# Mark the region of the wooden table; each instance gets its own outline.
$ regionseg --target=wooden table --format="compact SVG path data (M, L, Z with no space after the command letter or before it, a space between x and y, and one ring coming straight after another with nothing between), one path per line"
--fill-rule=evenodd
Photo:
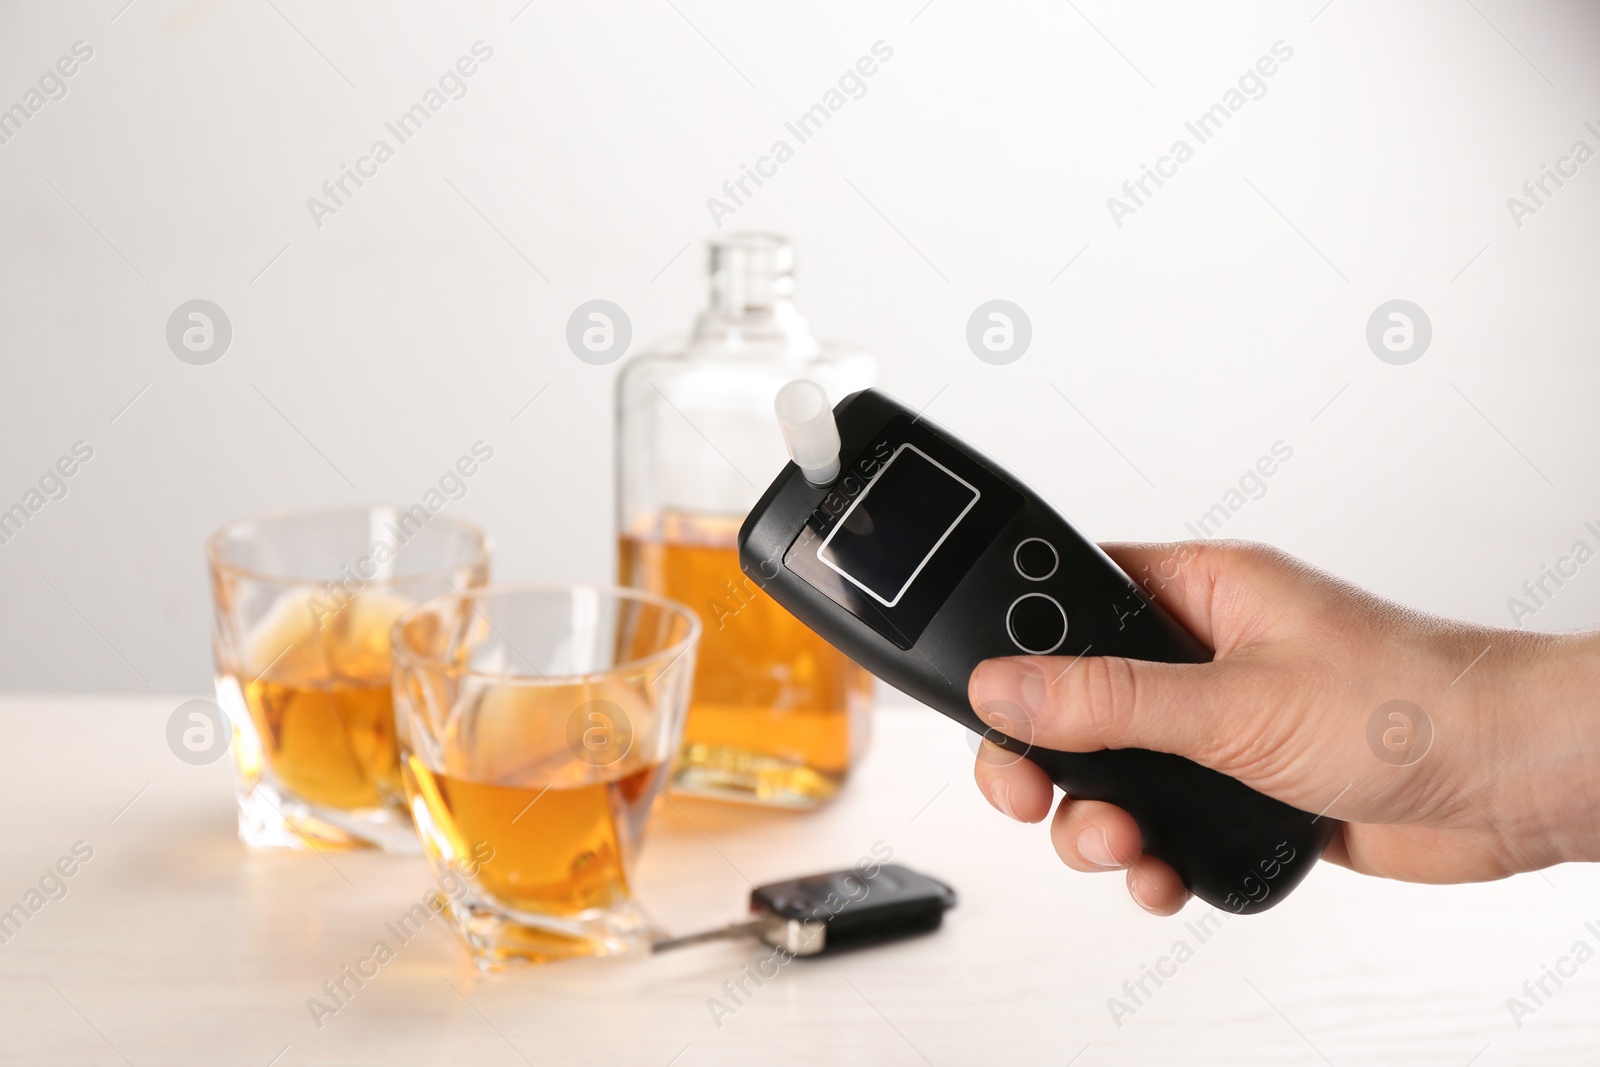
M422 859L374 854L247 853L235 838L230 761L189 767L166 749L165 720L182 698L0 698L0 789L7 825L0 865L0 907L40 905L0 947L0 1062L34 1064L411 1064L807 1064L1414 1063L1448 1065L1600 1061L1600 958L1559 962L1581 941L1600 951L1600 868L1571 866L1478 887L1426 887L1381 883L1325 866L1282 906L1259 917L1230 918L1203 940L1194 932L1207 909L1196 903L1176 919L1147 917L1126 898L1120 876L1080 876L1055 861L1042 827L1015 826L989 810L971 782L972 754L964 734L929 711L898 703L879 709L874 747L844 795L828 810L803 816L681 800L659 812L636 879L639 898L670 931L720 924L742 914L750 884L844 866L883 841L900 861L953 883L962 899L938 934L853 955L793 963L734 1003L727 987L768 951L755 944L714 944L656 958L571 962L491 976L477 973L438 919L405 945L318 1028L306 1002L372 948L432 884ZM1518 1021L1507 1007L1549 965L1574 973ZM71 877L45 878L59 861Z

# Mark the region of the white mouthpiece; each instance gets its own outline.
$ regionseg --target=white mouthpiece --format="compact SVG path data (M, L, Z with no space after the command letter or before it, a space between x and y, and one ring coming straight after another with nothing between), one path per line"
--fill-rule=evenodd
M788 383L777 392L775 408L791 458L799 466L808 482L816 487L831 484L839 475L841 439L824 389L814 381L800 379Z

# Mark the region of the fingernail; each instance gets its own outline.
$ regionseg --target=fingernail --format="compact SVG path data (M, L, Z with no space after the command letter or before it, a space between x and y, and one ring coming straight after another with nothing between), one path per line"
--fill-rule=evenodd
M1032 666L1019 665L1020 678L1018 684L1019 702L1030 717L1038 715L1044 708L1046 696L1046 680L1043 672Z
M990 660L978 665L973 686L979 713L987 719L992 718L997 714L985 710L984 705L992 702L998 705L1009 704L1018 707L1029 717L1036 717L1044 709L1047 687L1045 675L1039 668L1028 663L1009 660Z
M990 796L993 803L1004 815L1019 822L1011 806L1009 785L1006 780L998 778L990 785Z
M1156 909L1146 902L1140 889L1144 884L1144 880L1135 873L1130 872L1129 883L1130 894L1138 906L1152 914L1157 914Z
M1113 854L1105 834L1102 830L1090 826L1080 833L1077 844L1080 855L1089 863L1106 868L1114 868L1122 866Z

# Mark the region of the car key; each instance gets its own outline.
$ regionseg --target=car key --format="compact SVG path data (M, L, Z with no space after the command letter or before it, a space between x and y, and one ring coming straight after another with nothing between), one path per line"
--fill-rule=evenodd
M949 886L899 865L882 865L873 870L858 867L755 887L750 896L751 919L713 930L657 941L651 951L658 952L708 941L754 937L795 957L810 957L892 941L940 928L944 912L956 904L956 894Z

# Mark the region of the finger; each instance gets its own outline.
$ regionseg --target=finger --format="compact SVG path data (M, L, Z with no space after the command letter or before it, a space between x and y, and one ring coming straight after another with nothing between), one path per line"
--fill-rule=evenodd
M1228 552L1206 543L1189 541L1172 543L1107 543L1099 546L1140 588L1208 647L1216 648L1218 644L1213 617L1214 594L1219 574L1218 558Z
M1358 870L1351 859L1346 833L1347 825L1336 821L1333 835L1322 854L1322 860L1353 870Z
M1062 800L1052 827L1052 842L1063 862L1077 870L1091 872L1127 869L1127 888L1137 904L1145 910L1158 915L1172 915L1186 903L1190 895L1177 873L1167 863L1141 853L1142 838L1135 820L1123 809L1107 803L1069 799Z
M1060 804L1051 828L1052 843L1063 862L1073 869L1086 872L1100 872L1128 868L1140 859L1141 835L1135 820L1123 809L1104 802L1077 800L1067 796Z
M1036 765L985 740L980 746L975 767L975 778L980 789L991 804L1008 817L1027 823L1037 823L1048 815L1055 790L1048 776Z
M1155 915L1171 915L1180 910L1191 895L1175 871L1164 862L1148 856L1142 856L1128 872L1127 881L1129 893L1141 908Z
M1228 722L1233 732L1246 727L1252 707L1268 706L1273 699L1271 676L1257 670L1249 678L1240 678L1248 670L1235 663L1170 664L1111 657L1083 656L1079 657L1008 657L983 661L969 679L969 699L976 713L993 727L1037 747L1077 752L1125 748L1143 748L1183 755L1203 762L1219 740L1219 727Z

